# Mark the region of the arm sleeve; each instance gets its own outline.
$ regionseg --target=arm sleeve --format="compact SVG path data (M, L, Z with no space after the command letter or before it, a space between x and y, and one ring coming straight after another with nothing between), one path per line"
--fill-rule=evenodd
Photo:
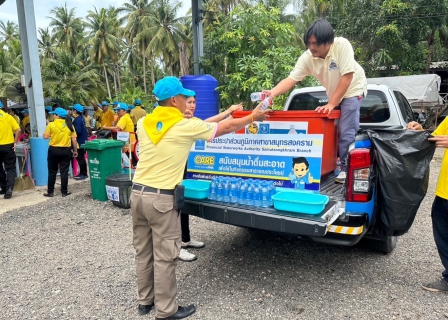
M448 117L445 117L445 118L436 129L432 134L433 136L444 135L448 135Z
M290 78L297 82L302 80L307 76L311 74L308 64L312 58L310 57L308 52L306 51L299 57L294 68L291 72L289 76L289 78Z
M73 125L74 127L76 132L81 132L82 128L82 122L79 118L79 116L73 121Z
M11 116L9 118L8 116L8 121L10 124L12 128L13 132L14 132L21 127L17 124L17 123L15 119Z
M46 127L44 133L48 135L51 135L51 129L52 123L49 123Z
M338 54L338 64L341 76L350 73L355 72L355 68L356 62L354 58L354 52L352 46L349 41L345 39L345 40L339 43Z
M210 141L214 139L218 127L218 123L211 123L205 122L201 120L195 121L191 121L185 120L188 121L188 130L186 133L190 138L190 139L194 141L199 140L203 140Z

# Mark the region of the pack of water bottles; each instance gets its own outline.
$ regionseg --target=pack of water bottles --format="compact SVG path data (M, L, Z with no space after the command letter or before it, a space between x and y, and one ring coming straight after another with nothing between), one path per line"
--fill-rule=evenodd
M220 176L212 179L209 190L208 199L226 203L230 203L267 208L273 206L272 196L276 193L276 188L273 181L254 179L245 179L233 177L226 177Z

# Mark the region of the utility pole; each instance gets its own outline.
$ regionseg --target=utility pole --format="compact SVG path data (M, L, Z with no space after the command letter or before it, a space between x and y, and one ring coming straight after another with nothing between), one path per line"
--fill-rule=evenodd
M31 160L33 171L33 176L38 186L47 184L48 172L46 164L47 160L48 140L43 140L43 135L46 125L44 105L42 80L38 50L37 35L33 0L16 0L23 59L25 80L25 85L30 118L31 136L30 142L31 150Z

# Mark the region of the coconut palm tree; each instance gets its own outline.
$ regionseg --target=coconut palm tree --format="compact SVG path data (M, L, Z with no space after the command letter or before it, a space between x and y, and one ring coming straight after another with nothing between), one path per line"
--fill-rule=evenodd
M48 58L53 58L55 53L56 48L56 44L53 36L52 36L50 31L48 27L46 28L39 28L38 31L39 35L38 40L38 45L40 53L41 58L47 59Z
M179 72L179 55L178 44L182 39L182 26L180 22L181 18L177 17L177 12L181 6L181 1L176 2L172 5L169 0L154 0L151 4L151 25L139 34L138 38L151 38L151 39L145 52L150 56L160 56L166 67L170 70L170 74L173 75Z
M128 48L134 48L134 42L137 42L142 57L143 69L143 74L144 92L147 93L146 74L146 56L145 52L149 41L148 37L140 37L139 40L135 40L137 36L150 25L151 17L150 19L151 6L149 0L131 0L118 9L118 12L125 13L123 20L126 24L124 31L124 37L126 37L128 41Z
M1 48L6 44L11 41L20 39L19 29L18 25L11 21L7 21L6 24L2 21L0 21L0 48Z
M78 54L73 56L67 51L59 49L54 52L54 58L49 58L45 59L42 72L44 95L50 97L61 100L65 104L76 102L97 101L105 93L104 86L98 73L92 65L83 66L82 54Z
M90 57L92 61L99 65L102 65L108 93L108 97L111 98L111 93L109 83L108 74L106 68L107 59L114 62L118 61L120 51L123 44L122 40L116 36L118 31L119 26L117 20L108 16L108 10L102 8L98 11L96 7L95 7L94 11L88 11L86 27L90 30L87 39L87 43L90 47Z
M83 37L83 21L79 18L75 17L75 8L68 10L66 2L64 6L56 7L49 12L53 15L49 17L50 21L49 27L53 27L53 35L58 42L61 47L75 55L77 47L79 42Z

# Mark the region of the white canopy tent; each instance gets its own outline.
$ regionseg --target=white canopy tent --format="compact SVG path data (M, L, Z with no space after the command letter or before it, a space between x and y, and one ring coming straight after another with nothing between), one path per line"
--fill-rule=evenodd
M436 74L426 74L422 75L400 76L395 77L367 78L367 83L372 84L383 84L395 89L397 89L401 91L413 107L428 106L437 106L443 104L443 100L439 93L441 82L441 78Z

